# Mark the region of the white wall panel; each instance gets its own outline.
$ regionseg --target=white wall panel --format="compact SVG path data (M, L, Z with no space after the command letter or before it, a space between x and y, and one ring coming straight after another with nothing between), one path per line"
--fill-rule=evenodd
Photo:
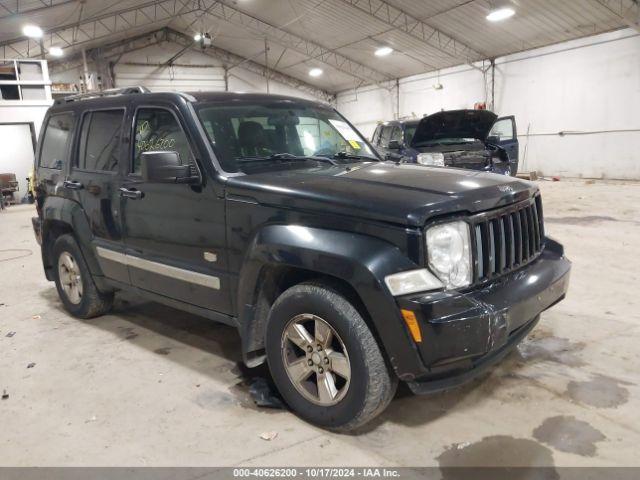
M143 85L153 91L217 91L224 90L224 70L219 67L207 68L181 67L164 67L129 65L116 66L116 86Z
M232 69L229 73L229 91L252 92L257 92L266 93L267 90L265 77L243 69L240 67ZM269 93L294 96L302 98L317 100L314 96L286 85L270 80L269 83Z
M162 65L183 48L178 45L164 42L161 46L152 46L126 54L119 60L114 69L116 86L143 85L155 91L224 91L225 87L223 64L210 56L194 51L185 52L175 59L175 65L171 67ZM266 92L266 78L239 66L229 70L228 87L230 91ZM269 92L312 99L317 99L309 94L273 80L269 80ZM70 70L52 72L53 82L78 82L82 72L81 67ZM89 68L94 69L90 63Z
M519 133L525 136L528 130L531 136L521 138L521 157L526 152L524 169L574 177L640 179L640 35L627 30L623 30L585 40L574 41L558 46L541 49L526 56L521 54L501 59L497 62L496 79L500 86L497 90L496 101L497 111L516 115ZM559 135L558 132L577 132L581 135Z
M497 59L495 85L495 112L501 115L516 114L520 141L521 170L536 170L545 175L598 178L640 179L640 43L640 35L632 30L622 30L610 33L564 43ZM490 76L486 85L482 73L468 65L440 71L439 76L432 74L409 77L400 80L400 116L420 116L443 109L473 108L474 102L490 100ZM355 123L365 134L370 135L377 122L394 118L396 96L383 89L368 87L355 93L351 90L338 95L338 109ZM581 135L558 135L568 131L576 131ZM442 91L432 88L437 83L444 85Z
M27 192L27 183L26 179L34 163L34 151L30 127L26 124L0 124L0 145L2 145L2 152L0 155L0 173L14 173L19 184L19 191L14 193L14 197L17 202L20 202L22 198Z
M355 92L351 91L343 93L338 96L337 109L368 138L370 138L378 122L393 118L395 109L394 100L392 93L385 89L375 88L369 88Z

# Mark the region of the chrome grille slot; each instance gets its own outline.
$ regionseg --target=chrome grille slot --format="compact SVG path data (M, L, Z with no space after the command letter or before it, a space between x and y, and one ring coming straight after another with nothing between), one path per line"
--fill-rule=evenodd
M492 279L521 267L535 259L542 251L544 239L544 234L541 199L539 195L530 200L493 211L482 213L471 217L474 246L473 250L474 260L474 283L480 283Z

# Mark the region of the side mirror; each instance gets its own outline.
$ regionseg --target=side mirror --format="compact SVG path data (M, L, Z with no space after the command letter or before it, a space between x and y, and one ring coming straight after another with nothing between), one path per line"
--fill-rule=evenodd
M494 145L498 145L500 141L500 137L496 135L491 135L493 136L489 136L486 138L486 142Z
M403 148L403 145L397 140L391 140L388 145L387 148L391 150L399 150Z
M405 157L403 155L396 153L387 153L384 158L386 160L397 162L401 162Z
M179 153L174 151L150 151L148 152L143 152L141 156L141 174L143 181L154 183L197 183L198 177L191 176L191 170L189 165L182 165L180 159Z

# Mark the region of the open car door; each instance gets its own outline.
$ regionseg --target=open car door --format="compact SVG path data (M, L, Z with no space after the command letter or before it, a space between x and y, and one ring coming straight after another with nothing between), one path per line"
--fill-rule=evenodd
M487 142L498 145L504 149L509 157L510 171L510 175L515 175L518 171L518 133L516 129L516 117L511 116L497 118L490 130L487 138Z
M487 142L502 147L506 152L508 156L510 165L510 175L515 176L517 172L518 168L519 144L518 140L515 120L515 116L504 116L496 119L491 129L487 138Z

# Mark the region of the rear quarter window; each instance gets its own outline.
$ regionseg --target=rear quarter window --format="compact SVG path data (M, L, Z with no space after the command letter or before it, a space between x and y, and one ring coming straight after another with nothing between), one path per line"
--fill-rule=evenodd
M69 148L69 144L73 127L73 115L70 113L61 113L50 116L45 127L44 135L41 148L39 163L41 167L61 170L68 158Z

